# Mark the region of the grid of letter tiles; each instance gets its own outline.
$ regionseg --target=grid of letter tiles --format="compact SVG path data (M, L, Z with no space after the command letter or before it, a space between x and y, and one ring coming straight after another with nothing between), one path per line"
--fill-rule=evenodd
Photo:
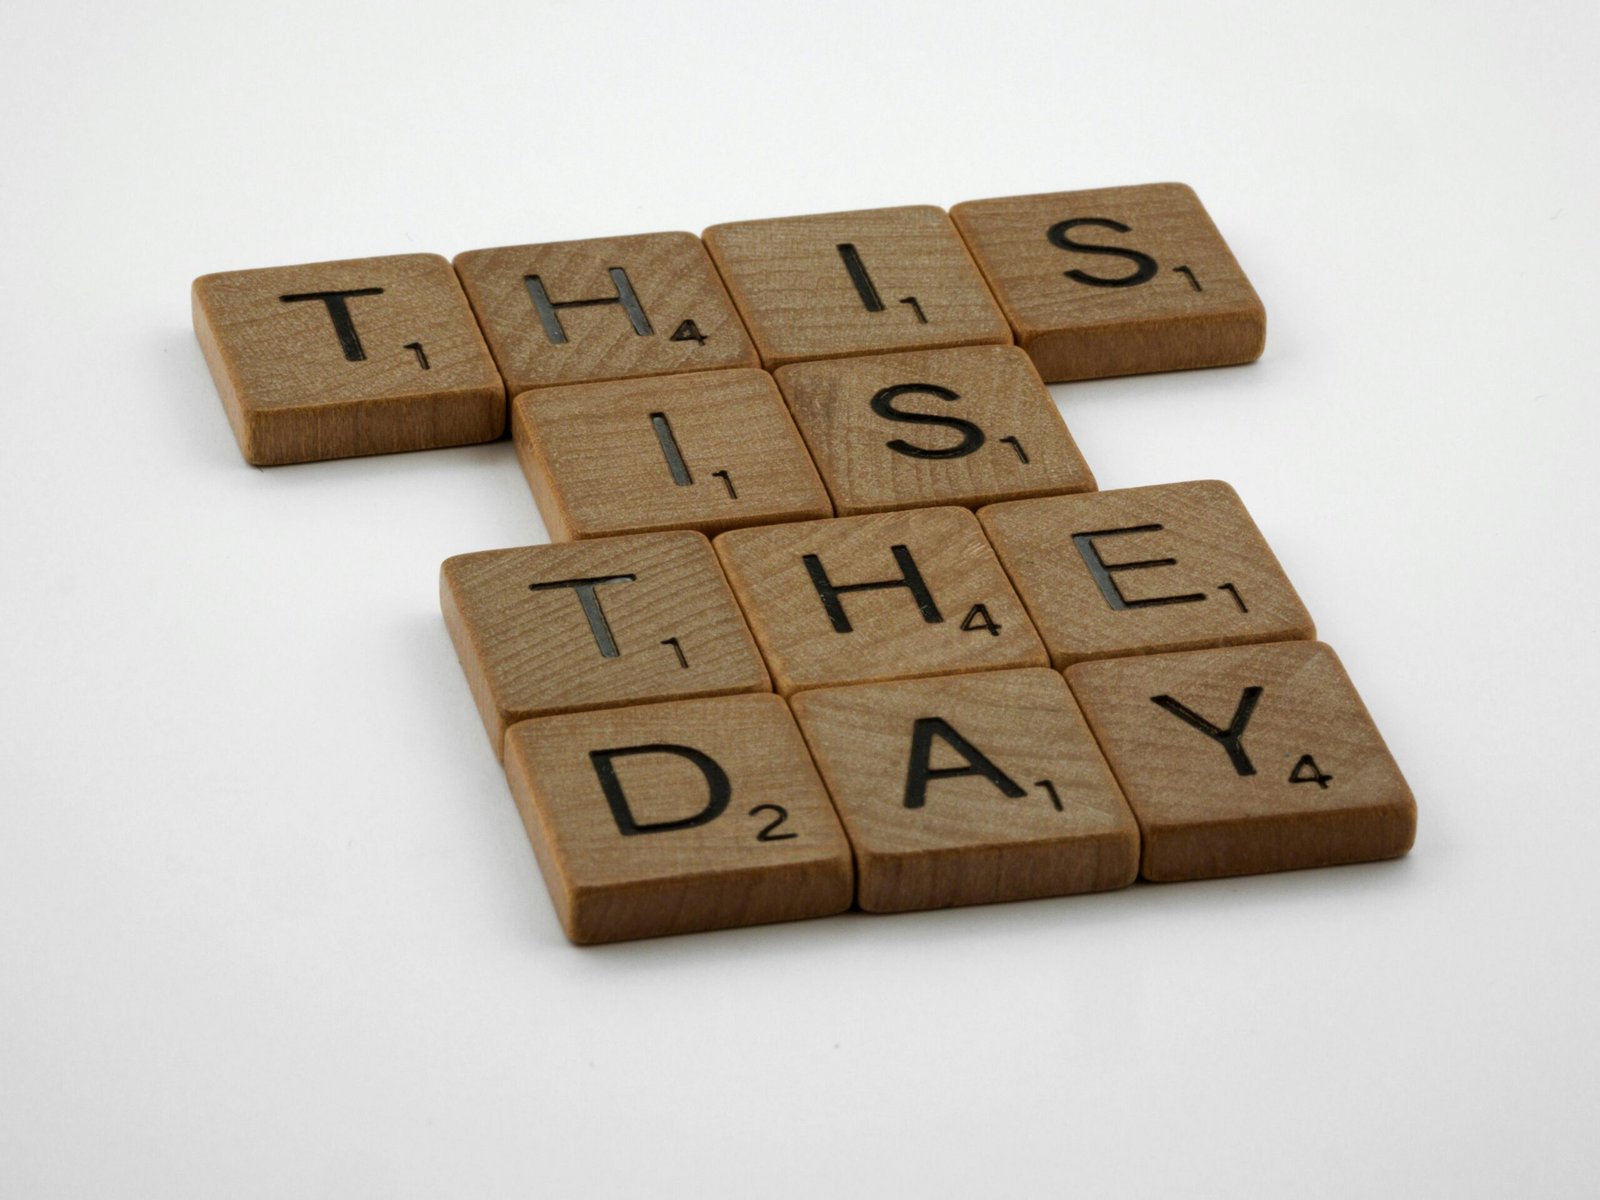
M554 544L456 555L440 572L444 618L567 935L582 944L828 915L854 906L882 913L1107 890L1135 881L1195 879L1399 857L1414 840L1415 802L1360 699L1238 495L1223 482L1197 481L1100 492L1045 383L1250 361L1264 348L1265 310L1192 189L1166 184L732 223L708 229L468 251L453 259L417 254L202 276L193 287L195 328L245 458L268 465L511 438Z

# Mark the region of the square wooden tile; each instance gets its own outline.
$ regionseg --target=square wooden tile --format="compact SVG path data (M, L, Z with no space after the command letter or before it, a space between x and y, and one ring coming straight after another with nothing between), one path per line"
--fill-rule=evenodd
M803 360L945 346L1011 343L1011 332L947 214L935 206L914 206L720 224L706 230L703 237L768 369Z
M1133 882L1139 870L1139 836L1135 820L1064 682L1053 670L1023 669L799 692L790 701L855 851L859 906L870 912L890 912L1035 898L1118 888Z
M715 547L781 693L827 685L1047 664L1045 651L972 513L961 508L930 508L730 531L717 537Z
M1265 338L1265 309L1194 191L1184 184L1167 183L975 201L956 205L951 214L1000 303L1020 345L1030 354L1044 378L1052 382L1249 362L1261 356Z
M801 363L779 369L777 379L841 516L933 505L979 505L1006 499L1094 490L1095 483L1052 398L1025 354L1012 346L977 346Z
M674 528L694 528L710 534L735 527L832 516L828 495L771 376L758 369L732 369L641 380L628 380L540 389L520 395L512 404L513 433L519 457L553 540L563 540Z
M536 719L513 726L506 739L506 774L563 927L574 943L596 943L833 915L852 903L853 867L849 845L792 717L781 699L770 694L681 701Z
M1065 674L1138 819L1143 838L1142 875L1160 881L1218 877L1391 858L1407 853L1413 843L1416 819L1415 800L1333 649L1319 642L1289 642L1079 664Z
M497 755L508 725L539 715L670 699L770 690L770 680L709 543L698 531L678 531L472 553L449 558L441 567L441 604L445 620Z
M512 397L535 387L760 365L750 340L700 240L690 233L673 232L472 250L456 255L455 266Z
M979 518L1059 668L1082 660L1239 644L1315 637L1314 623L1234 489L1220 481L1197 481L1003 503L981 509Z
M497 439L505 430L506 408L504 387L449 263L437 254L411 254L209 274L195 280L191 291L194 329L244 457L255 465L271 465L477 443Z

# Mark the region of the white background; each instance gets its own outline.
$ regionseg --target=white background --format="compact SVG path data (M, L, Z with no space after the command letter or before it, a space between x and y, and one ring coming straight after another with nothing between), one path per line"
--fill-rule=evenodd
M1 5L0 585L0 1197L1139 1196L1593 1196L1600 1163L1597 995L1596 520L1600 11L1595 4L1044 5L474 4ZM1061 386L1054 391L1103 488L1213 476L1235 483L1374 713L1421 804L1416 851L1395 863L892 918L861 916L578 951L565 944L437 612L436 567L449 554L545 539L509 444L260 471L241 462L189 327L188 284L205 271L669 229L756 217L1166 180L1195 185L1267 304L1267 355L1251 367Z

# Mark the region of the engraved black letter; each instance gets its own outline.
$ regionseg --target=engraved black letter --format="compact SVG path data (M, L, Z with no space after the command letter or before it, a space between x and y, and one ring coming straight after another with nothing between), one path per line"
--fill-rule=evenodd
M619 831L623 836L684 830L706 824L721 815L728 805L731 795L731 786L727 775L717 762L707 754L687 746L659 743L592 751L589 756ZM702 772L708 785L709 797L706 805L698 814L682 819L640 824L635 819L613 764L615 758L646 754L673 754L688 760Z
M325 306L347 361L364 361L366 356L347 306L346 297L377 295L383 292L383 288L365 288L359 289L282 295L279 300L287 304L320 299Z
M1263 687L1253 686L1244 689L1230 725L1226 730L1220 729L1169 695L1151 697L1153 702L1223 746L1238 776L1250 776L1255 774L1255 768L1242 746L1242 736L1263 691Z
M1004 796L1020 799L1026 791L942 718L924 717L914 722L910 755L903 805L911 810L925 805L928 782L934 779L973 776L986 777ZM967 765L961 767L933 768L929 765L934 737L942 740L966 760Z
M1204 594L1198 593L1129 600L1124 597L1113 577L1116 572L1176 565L1177 559L1166 558L1107 564L1100 558L1094 539L1129 534L1161 531L1164 526L1154 524L1073 534L1071 539L1084 561L1091 575L1111 609L1115 611L1201 601L1207 599Z
M961 397L952 390L933 384L910 383L884 388L875 394L870 403L873 412L887 420L921 424L942 426L961 432L962 440L954 446L940 449L931 449L915 445L899 439L886 442L887 448L909 457L931 459L961 458L974 452L984 444L986 435L979 425L961 418L902 411L894 408L893 401L901 395L915 393L928 394L947 401L957 401Z
M654 333L644 309L623 268L611 267L608 273L617 291L617 296L555 302L551 301L539 275L525 275L525 286L535 307L547 337L552 344L565 344L568 340L557 311L562 308L591 307L615 304L620 305L626 314L636 335L649 336Z
M843 585L833 585L815 554L805 554L803 561L835 631L839 633L851 633L853 627L839 599L845 593L905 587L912 593L925 623L941 623L943 618L908 548L900 543L889 548L902 573L898 579Z
M1117 221L1103 218L1078 218L1059 222L1047 231L1048 241L1064 250L1094 255L1103 255L1126 258L1136 264L1136 270L1128 276L1112 278L1095 276L1077 269L1064 272L1067 277L1088 285L1100 287L1128 287L1144 283L1155 277L1159 267L1154 259L1140 251L1088 243L1075 242L1067 236L1068 231L1081 226L1093 226L1125 233L1130 231L1130 227Z
M596 588L603 585L635 581L636 575L629 574L613 576L573 579L530 584L529 590L538 591L569 587L575 590L600 654L607 658L618 658L620 654L596 592Z

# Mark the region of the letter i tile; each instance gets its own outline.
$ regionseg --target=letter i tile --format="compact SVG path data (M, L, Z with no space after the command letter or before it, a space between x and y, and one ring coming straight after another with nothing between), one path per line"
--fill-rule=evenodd
M770 690L770 680L707 539L695 531L674 531L466 554L448 559L441 568L441 603L446 623L497 754L509 725L534 716L669 699Z
M789 710L776 695L753 695L690 700L542 718L516 724L506 738L506 773L563 928L574 943L596 943L833 915L849 908L854 891L851 849Z
M1140 824L1143 878L1159 881L1201 879L1394 858L1409 851L1415 835L1416 807L1412 794L1335 653L1321 642L1287 642L1084 663L1068 669L1066 677Z

